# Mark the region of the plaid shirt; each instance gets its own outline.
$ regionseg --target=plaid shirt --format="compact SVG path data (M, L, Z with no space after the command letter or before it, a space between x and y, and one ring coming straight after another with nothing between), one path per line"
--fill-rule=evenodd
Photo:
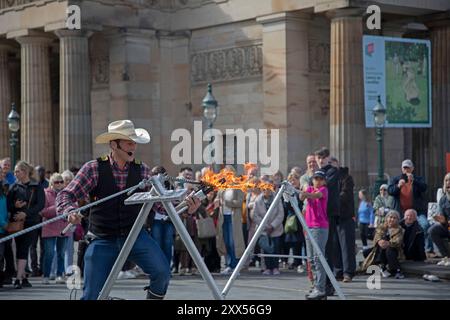
M56 200L57 208L57 214L62 214L78 207L76 202L89 198L89 193L94 190L98 183L98 160L92 160L83 165L83 166L74 178L66 188L59 192ZM126 163L124 169L120 169L115 161L109 155L109 159L116 184L119 190L124 190L126 186L126 182L128 174L129 163ZM141 175L142 179L150 178L151 174L150 168L146 164L142 163L141 166Z

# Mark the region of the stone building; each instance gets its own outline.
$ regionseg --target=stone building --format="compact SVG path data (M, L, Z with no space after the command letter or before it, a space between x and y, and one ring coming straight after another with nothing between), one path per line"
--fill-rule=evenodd
M192 129L194 120L202 120L201 101L206 92L206 84L211 83L221 109L214 128L273 128L280 129L280 170L285 172L294 165L304 166L304 160L309 151L328 145L344 166L349 166L358 185L366 185L376 179L377 155L374 128L365 128L362 65L362 34L432 39L433 125L431 129L385 129L385 163L387 176L398 174L402 159L409 157L415 161L418 172L434 185L440 185L444 172L444 153L450 150L449 110L450 86L450 1L441 0L173 0L0 0L0 111L2 124L0 134L0 156L9 154L8 131L4 121L13 101L20 106L21 122L21 158L51 169L65 169L82 163L104 152L106 147L93 144L93 137L104 131L109 122L122 118L132 119L137 126L149 129L152 136L152 144L140 148L138 156L150 164L162 164L170 170L176 169L171 160L171 150L175 143L170 141L172 131L177 128ZM382 30L366 30L366 7L371 4L379 4L382 15ZM66 30L67 7L77 4L81 10L81 30Z

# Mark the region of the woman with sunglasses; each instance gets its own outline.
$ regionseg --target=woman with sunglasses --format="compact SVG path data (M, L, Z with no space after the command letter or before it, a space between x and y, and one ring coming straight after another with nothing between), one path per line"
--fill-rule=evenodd
M375 212L375 218L374 227L376 228L380 225L384 223L385 217L388 212L392 209L393 209L393 199L388 193L388 184L384 184L380 186L380 193L376 197L373 204L373 208Z
M51 272L53 259L55 254L55 247L56 249L56 260L57 264L56 273L56 283L62 284L66 282L63 278L64 268L64 255L67 243L67 233L63 236L61 236L61 232L67 225L66 220L59 220L42 227L42 237L44 245L43 274L43 284L49 284L49 277ZM50 187L45 190L45 207L41 212L44 221L48 220L56 216L56 207L55 202L57 194L64 188L64 180L61 174L55 172L50 178Z

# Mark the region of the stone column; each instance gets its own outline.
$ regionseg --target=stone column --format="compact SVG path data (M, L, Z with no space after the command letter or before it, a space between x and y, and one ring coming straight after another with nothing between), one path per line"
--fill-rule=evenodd
M60 127L59 140L59 171L66 170L73 166L80 167L87 161L92 158L92 135L91 116L90 93L89 61L88 42L88 34L82 31L60 30L55 32L60 40L60 118L59 123Z
M135 29L121 29L108 35L109 45L109 83L110 105L109 122L122 119L132 120L136 128L145 128L154 139L149 146L139 146L137 153L137 158L151 164L159 160L159 132L158 115L155 116L155 109L159 107L160 86L158 71L159 66L155 61L156 52L160 49L155 47L155 31ZM108 126L106 122L103 131Z
M265 129L279 129L280 135L279 165L278 169L285 173L293 166L302 161L311 150L310 110L308 88L308 31L309 15L282 13L278 13L257 18L257 21L263 25L263 74L264 108L263 117Z
M363 82L362 41L363 30L361 12L352 10L339 10L331 13L331 35L330 90L330 153L340 159L341 165L349 168L357 186L367 186L368 182L366 145L364 109Z
M432 71L432 126L430 130L428 145L429 147L429 175L426 179L430 187L430 191L431 200L435 201L435 197L437 188L442 187L443 178L446 172L446 163L445 156L446 152L450 152L450 131L449 127L450 121L450 54L450 25L432 29L431 34L431 51L432 57L431 61Z
M26 161L34 165L42 165L48 170L54 170L55 162L53 147L54 142L52 133L51 116L50 76L49 71L49 45L53 38L46 34L37 34L15 38L21 45L21 98L22 102L21 115L21 159Z
M0 42L0 117L1 121L0 132L0 158L10 155L10 149L9 142L10 132L6 120L11 108L12 99L11 94L11 81L9 72L8 57L8 53L11 48L11 46L5 42Z

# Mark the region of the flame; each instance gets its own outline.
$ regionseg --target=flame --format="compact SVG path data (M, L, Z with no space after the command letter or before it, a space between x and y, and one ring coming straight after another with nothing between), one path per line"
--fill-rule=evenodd
M270 190L274 191L274 187L272 184L261 181L259 179L252 177L247 174L241 176L236 176L234 172L230 169L224 168L219 173L215 173L209 169L205 172L201 180L204 182L213 186L217 189L238 189L246 192L250 189ZM244 168L247 173L252 169L257 167L255 164L249 163L244 164Z

